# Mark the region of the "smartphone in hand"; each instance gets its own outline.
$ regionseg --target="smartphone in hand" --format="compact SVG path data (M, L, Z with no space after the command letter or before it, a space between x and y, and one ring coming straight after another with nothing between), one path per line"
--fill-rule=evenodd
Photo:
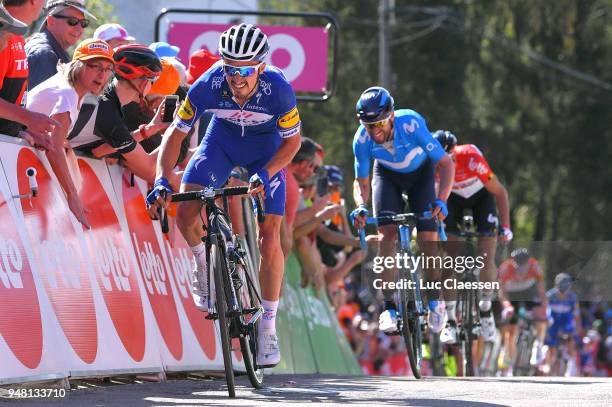
M321 176L317 181L317 187L316 185L317 190L317 194L318 196L322 196L326 195L329 191L328 177L326 174L325 176Z
M167 95L164 100L164 114L162 120L164 122L172 122L173 120L178 100L178 95Z

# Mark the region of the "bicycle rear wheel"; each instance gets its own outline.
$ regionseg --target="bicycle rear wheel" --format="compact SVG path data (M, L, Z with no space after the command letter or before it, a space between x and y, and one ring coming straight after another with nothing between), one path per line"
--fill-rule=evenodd
M252 321L257 311L261 309L261 298L255 284L255 273L251 268L250 263L244 259L240 259L236 264L238 274L242 283L237 296L241 304L240 308L244 311L241 320L242 326L246 328L240 337L240 345L247 375L251 384L254 388L259 389L263 386L264 376L264 369L258 367L256 358L257 352L257 336L259 323Z
M232 362L231 347L231 339L229 331L231 320L228 316L227 298L229 298L228 293L230 285L228 268L226 259L220 246L218 236L214 234L210 235L209 262L213 270L215 285L216 303L216 307L218 318L218 325L220 333L225 373L229 396L235 398L235 380Z
M463 337L461 343L461 349L463 360L463 368L464 376L474 376L474 364L472 351L473 345L474 309L476 306L473 290L463 290L462 313L462 325Z
M430 350L431 356L432 372L434 376L445 376L444 361L444 349L443 345L440 340L440 333L430 333Z
M530 364L532 347L533 341L529 332L521 331L517 339L516 358L514 366L514 376L529 376L530 374L531 368Z

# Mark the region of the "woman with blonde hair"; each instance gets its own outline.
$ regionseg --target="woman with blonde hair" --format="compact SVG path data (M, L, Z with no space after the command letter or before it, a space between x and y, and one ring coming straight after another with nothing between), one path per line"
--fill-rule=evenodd
M100 95L107 85L114 69L113 50L105 41L93 39L86 39L77 46L71 62L67 64L58 64L58 73L38 85L28 93L26 109L45 114L58 122L61 126L56 126L52 134L52 140L53 148L46 152L47 157L56 176L65 193L69 208L75 216L85 227L91 228L86 216L86 211L78 193L74 178L78 173L78 168L74 154L68 142L68 135L75 124L84 99L87 94Z

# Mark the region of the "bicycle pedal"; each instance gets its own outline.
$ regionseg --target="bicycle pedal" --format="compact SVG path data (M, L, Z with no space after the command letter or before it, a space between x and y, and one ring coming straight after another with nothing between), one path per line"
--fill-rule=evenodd
M217 320L218 318L218 314L216 313L208 313L208 314L205 318L205 319L210 320Z

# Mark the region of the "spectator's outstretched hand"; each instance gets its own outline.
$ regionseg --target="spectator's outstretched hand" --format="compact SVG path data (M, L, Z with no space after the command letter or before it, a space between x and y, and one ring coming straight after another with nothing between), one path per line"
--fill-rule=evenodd
M326 206L330 201L330 194L326 194L322 196L320 196L316 195L313 199L312 206L315 211L318 212L325 208Z
M32 111L28 111L23 124L26 126L30 134L34 134L37 136L41 136L45 135L47 136L53 132L55 128L60 126L60 123L43 114L36 112Z
M54 145L52 142L50 134L46 133L38 133L27 131L21 131L18 136L25 140L33 147L39 150L44 151L54 151L55 149Z
M318 216L323 220L327 220L331 219L337 215L341 210L341 205L336 204L332 204L327 206L322 210L317 213L317 217Z
M67 197L69 207L72 212L79 222L87 229L91 229L91 226L88 220L86 215L89 211L84 207L82 202L78 196Z

